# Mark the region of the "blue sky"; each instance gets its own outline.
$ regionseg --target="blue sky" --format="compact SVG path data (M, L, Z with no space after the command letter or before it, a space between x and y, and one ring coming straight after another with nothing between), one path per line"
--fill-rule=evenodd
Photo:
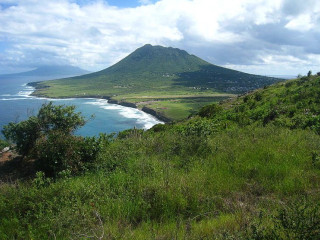
M320 1L316 0L165 0L108 0L4 0L0 0L0 74L21 71L43 65L73 65L92 71L101 70L115 63L142 45L148 44L176 47L187 51L215 64L251 73L267 75L289 75L306 74L309 70L320 72Z
M115 6L121 8L132 8L140 6L149 3L153 3L157 1L155 0L147 0L143 1L135 0L105 0L106 3L112 6ZM76 3L82 6L85 5L89 4L95 1L89 0L75 0Z
M101 0L103 1L107 4L113 6L115 6L121 8L132 8L147 4L151 4L156 2L158 0ZM14 1L2 1L1 3L0 1L0 5L2 9L5 9L11 6L15 6L19 4L14 3ZM91 4L96 1L90 0L73 0L69 2L73 2L81 6Z

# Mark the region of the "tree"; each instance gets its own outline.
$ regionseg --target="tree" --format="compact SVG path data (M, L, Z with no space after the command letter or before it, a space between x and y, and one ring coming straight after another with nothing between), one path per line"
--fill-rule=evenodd
M42 105L37 116L32 116L27 120L17 123L12 122L5 126L2 132L7 139L12 142L16 144L16 148L19 154L23 156L31 156L33 152L36 141L41 138L48 139L49 134L54 131L58 131L62 132L67 135L71 135L74 131L85 124L86 122L83 116L81 116L81 113L74 113L75 106L67 106L61 105L55 106L51 101L50 103Z
M3 134L8 140L16 144L16 151L23 156L35 159L35 164L38 168L38 170L44 171L47 175L54 176L61 171L67 169L71 169L72 172L76 172L81 168L84 145L86 142L85 138L79 137L73 135L74 131L85 124L87 122L80 113L75 113L75 106L68 106L62 105L54 106L51 101L50 103L42 105L37 116L32 116L27 120L17 123L10 123L4 127Z
M60 172L64 170L68 170L69 172L74 174L80 171L84 168L84 162L82 158L81 150L83 145L84 139L83 137L76 136L63 132L59 130L54 130L56 131L52 131L46 136L41 137L36 141L33 154L36 158L35 165L38 170L45 172L47 176L56 176Z
M312 71L310 69L307 75L309 78L312 74Z
M62 131L68 134L72 133L79 128L85 125L86 121L80 112L75 113L75 105L70 106L60 105L54 106L51 101L50 103L42 105L37 116L41 127L41 131L46 134L52 131L57 130Z
M18 123L14 123L12 122L5 126L2 132L5 137L8 141L16 144L16 148L17 152L23 156L28 156L32 151L34 147L34 145L36 141L40 136L40 128L39 123L37 117L32 116L34 117L30 117L27 121L23 121Z

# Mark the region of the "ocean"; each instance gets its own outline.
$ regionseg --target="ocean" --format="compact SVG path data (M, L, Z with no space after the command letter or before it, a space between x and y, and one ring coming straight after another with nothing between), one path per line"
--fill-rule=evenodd
M55 99L41 98L30 96L34 89L33 87L27 86L28 82L43 80L44 77L16 77L14 78L0 79L0 130L2 130L4 125L8 124L10 122L18 122L24 120L33 115L36 115L41 105L50 101L58 105L76 105L76 112L81 112L88 120L87 124L77 131L75 134L83 136L96 136L100 133L114 133L135 127L139 129L148 129L155 125L162 122L158 120L154 117L137 109L122 106L114 104L110 104L107 100L101 99L83 98ZM90 118L93 114L94 118Z

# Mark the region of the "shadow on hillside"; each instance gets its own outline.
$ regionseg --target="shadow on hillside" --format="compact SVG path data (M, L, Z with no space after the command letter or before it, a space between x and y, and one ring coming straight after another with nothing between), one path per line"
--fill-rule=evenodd
M10 154L5 156L3 155L1 156L0 169L0 181L2 182L9 183L13 183L18 180L31 178L35 175L34 166L34 165L33 161L24 159L23 157L12 154Z
M280 79L262 76L257 75L253 75L213 65L202 65L198 71L190 72L185 72L177 74L179 76L174 81L174 85L188 87L199 90L214 89L225 92L239 93L270 85L280 80Z

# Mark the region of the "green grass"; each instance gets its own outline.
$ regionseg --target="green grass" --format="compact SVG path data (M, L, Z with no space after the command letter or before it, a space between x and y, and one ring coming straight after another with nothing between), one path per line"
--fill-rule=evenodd
M311 199L316 199L316 195L311 194L320 187L320 169L312 166L312 153L319 150L320 137L312 132L300 130L293 131L271 126L266 128L253 128L238 129L217 133L207 138L203 137L189 136L168 131L157 134L145 134L114 142L100 154L96 171L78 177L58 179L56 182L36 181L32 183L2 184L0 190L0 234L5 239L19 238L28 239L44 239L56 237L62 239L73 237L78 238L84 234L88 236L104 233L107 238L134 239L149 239L150 237L170 239L178 235L178 239L223 238L223 232L235 235L248 224L253 222L258 211L276 211L280 202L309 193Z
M217 103L229 97L192 97L188 98L178 98L160 99L143 102L139 102L138 107L141 108L145 106L154 110L160 114L170 119L175 120L181 120L185 119L189 116L196 113L199 109L205 105L215 103Z
M2 239L83 239L103 237L109 239L283 239L320 239L320 139L319 122L320 110L319 106L320 78L313 76L274 85L217 105L210 105L200 110L199 115L184 121L163 125L158 125L147 131L135 129L119 133L118 137L100 149L97 157L90 162L83 162L83 171L72 177L66 170L53 179L47 179L39 172L35 178L28 181L0 183L0 235ZM179 109L188 104L198 104L197 98L180 98L169 104L176 104ZM163 94L160 102L154 102L155 107L163 107L170 100ZM146 98L130 95L135 102Z
M141 108L145 106L150 108L169 119L174 120L181 120L198 111L202 106L236 96L234 94L213 92L208 90L204 91L186 89L180 88L168 90L150 90L139 93L119 93L117 88L114 92L103 92L106 91L102 89L96 90L97 89L84 90L80 95L76 87L73 93L73 88L67 89L63 86L56 86L58 87L51 88L39 89L36 94L42 94L42 90L46 90L45 95L56 98L69 96L78 97L88 97L92 96L99 97L108 96L112 95L112 99L116 100L120 102L138 103L138 108ZM123 92L123 89L118 90Z
M257 90L251 93L226 102L221 105L225 110L225 111L217 116L217 118L236 122L242 125L257 124L261 124L265 125L271 123L281 126L293 129L299 128L306 129L311 129L320 132L319 118L320 112L319 96L320 86L320 76L312 76L310 77L304 77L300 79L290 80L283 83L279 83L262 89Z

